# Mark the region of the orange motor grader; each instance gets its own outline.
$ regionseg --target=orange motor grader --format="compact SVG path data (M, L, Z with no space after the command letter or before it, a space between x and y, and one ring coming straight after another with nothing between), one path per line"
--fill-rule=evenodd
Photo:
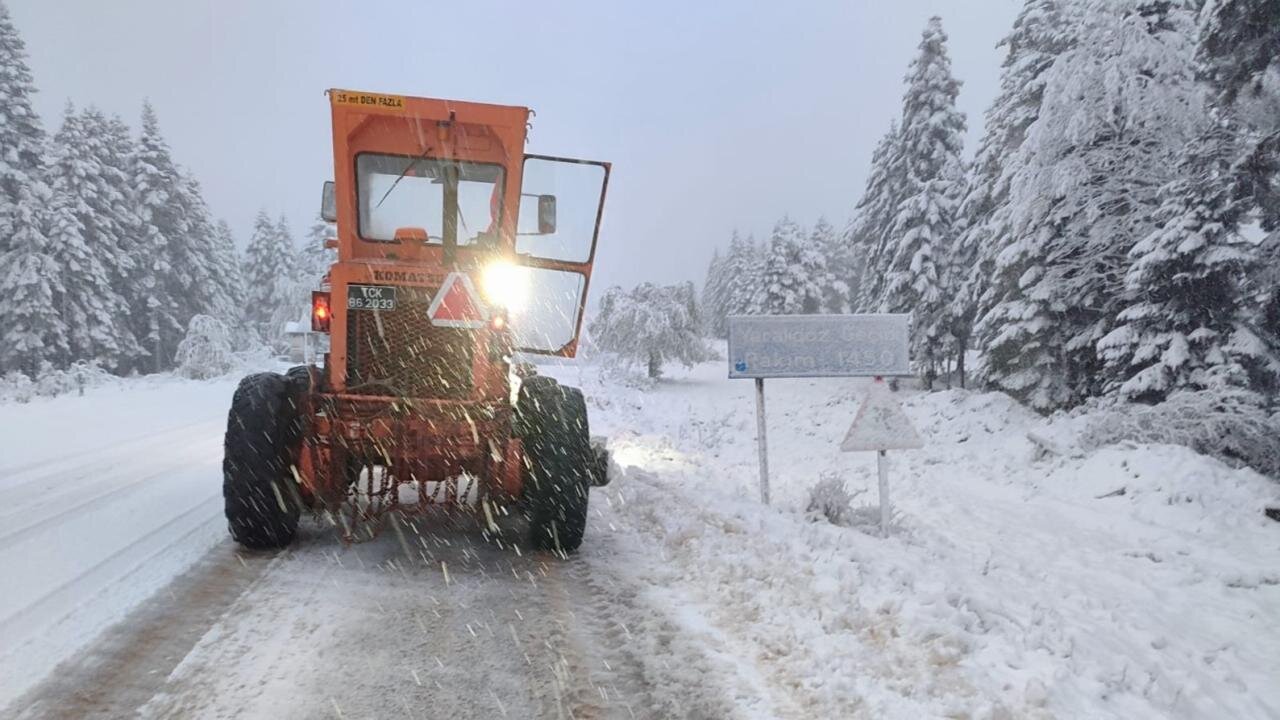
M334 520L347 540L372 536L387 514L419 512L437 504L479 505L489 528L505 514L526 516L532 545L564 553L578 548L585 532L589 488L607 482L603 445L592 441L582 392L535 373L517 359L522 352L568 358L575 356L610 169L607 163L525 154L528 108L330 89L335 179L324 186L321 215L336 225L337 260L312 299L312 330L330 336L322 365L244 377L234 395L225 439L224 498L230 534L250 548L282 547L293 541L303 507Z

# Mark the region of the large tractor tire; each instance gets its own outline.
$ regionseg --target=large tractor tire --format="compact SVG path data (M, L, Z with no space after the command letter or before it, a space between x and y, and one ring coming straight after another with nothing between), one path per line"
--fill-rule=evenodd
M290 466L300 438L301 417L296 400L296 385L277 373L260 373L244 377L234 394L228 420L224 451L224 498L229 530L234 540L247 548L266 549L285 547L294 539L299 521L301 503Z
M517 428L523 438L526 467L522 499L529 525L530 544L535 548L566 554L574 551L581 545L587 524L589 491L593 477L593 460L585 403L580 389L560 385L553 378L534 376L523 381L518 396L516 410Z

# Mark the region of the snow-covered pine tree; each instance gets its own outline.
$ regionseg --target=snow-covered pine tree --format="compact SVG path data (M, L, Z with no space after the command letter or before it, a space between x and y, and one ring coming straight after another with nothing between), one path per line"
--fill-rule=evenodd
M1260 335L1268 341L1274 343L1280 336L1280 230L1276 230L1267 235L1257 248L1259 263L1250 280L1253 290L1253 299Z
M318 284L329 271L333 264L337 259L337 253L335 249L325 247L325 241L336 236L335 226L318 215L306 232L300 254L300 259L302 271L309 281Z
M283 323L278 326L273 322L282 318L282 308L290 307L290 297L294 290L297 259L296 249L290 244L288 235L281 232L279 226L270 219L265 210L260 210L256 217L253 231L242 264L242 273L245 284L245 313L247 322L270 344L280 344L283 338Z
M600 301L600 308L588 328L597 346L628 363L644 362L649 378L661 377L663 363L677 361L688 367L707 358L709 353L700 333L702 324L698 314L695 290L690 282L674 286L660 286L644 282L628 292L616 287L610 288Z
M9 209L8 225L13 231L7 251L0 253L0 297L6 298L0 307L0 375L16 370L34 379L43 364L66 365L69 352L65 326L56 304L64 292L61 283L61 270L54 261L50 249L51 239L46 235L43 211L49 194L42 182L31 185L17 185L16 201Z
M758 313L781 315L815 313L822 308L830 278L821 248L815 246L795 222L784 216L774 227L763 263L756 308Z
M129 324L128 304L118 290L107 265L119 256L119 229L112 205L123 201L113 169L103 166L98 139L90 135L83 116L68 102L60 129L54 136L49 157L48 179L53 195L49 210L50 257L60 271L61 294L57 301L66 329L69 346L69 361L90 361L116 371L124 370L144 355Z
M16 226L19 203L24 202L24 189L41 183L44 150L44 133L39 118L32 107L32 98L36 92L32 75L28 66L25 45L12 21L7 7L0 1L0 153L0 254L10 247L14 235L28 231ZM40 197L43 191L35 189L35 197Z
M141 134L133 157L131 176L138 218L136 253L138 262L135 306L133 312L135 333L151 355L150 364L158 372L171 364L177 345L185 334L190 316L187 293L193 282L191 269L175 262L178 244L183 243L189 229L181 197L181 175L160 132L155 112L149 102L143 106Z
M1123 304L1129 248L1155 230L1160 188L1171 180L1182 150L1205 126L1201 88L1194 82L1192 65L1194 20L1191 2L1150 2L1146 0L1091 0L1084 7L1075 45L1064 52L1045 73L1042 110L1011 162L1009 238L997 257L992 308L978 321L977 330L985 356L984 376L990 386L1007 391L1043 411L1072 405L1100 392L1107 382L1095 344L1112 329Z
M310 292L318 287L322 273L318 274L311 272L310 263L314 261L305 255L305 250L298 246L286 217L281 213L276 223L276 232L280 236L279 244L288 254L286 274L288 283L269 323L269 327L276 332L279 344L285 342L284 332L286 324L309 319Z
M1280 158L1280 3L1275 0L1215 0L1207 3L1202 15L1197 56L1203 78L1212 87L1217 117L1236 126L1241 131L1240 152L1232 170L1247 194L1252 216L1256 217L1262 229L1272 233L1259 249L1264 259L1255 268L1251 278L1262 332L1273 342L1280 337L1280 273L1274 264L1280 257Z
M228 223L223 219L218 219L214 227L213 264L222 277L221 281L225 292L233 301L233 308L224 319L230 327L237 324L243 315L244 282L234 235Z
M743 239L735 232L731 239L729 250L725 262L725 274L726 278L725 301L726 315L757 314L756 300L760 282L762 264L758 246L752 237Z
M850 312L851 302L851 281L859 276L857 259L844 236L837 233L825 217L820 217L811 232L808 244L825 259L826 276L823 280L823 300L817 312L837 314Z
M1134 246L1125 280L1131 301L1119 316L1119 326L1100 341L1097 350L1111 368L1110 374L1125 399L1149 402L1163 400L1173 390L1231 386L1268 391L1275 389L1280 367L1274 348L1256 334L1247 280L1260 261L1257 246L1240 235L1239 228L1249 208L1249 199L1232 166L1239 153L1240 130L1223 122L1198 139L1182 163L1180 177L1165 189L1166 199L1159 215L1164 224Z
M146 304L141 295L142 282L141 271L146 260L140 244L142 235L137 209L137 197L133 183L133 164L136 147L128 125L116 115L108 119L101 111L91 107L82 112L80 118L89 149L96 161L96 167L101 174L98 180L98 192L91 202L101 236L95 240L95 249L108 273L113 286L127 303L126 319L134 333L137 349L132 365L138 367L148 352L136 335L142 323L133 315L136 309Z
M922 35L917 57L912 61L906 80L899 146L907 174L890 232L880 311L912 314L911 356L929 386L942 365L947 349L951 319L946 310L949 297L943 282L952 278L947 264L956 235L956 215L964 190L962 151L966 120L955 104L961 84L952 76L941 19L935 16L929 20Z
M897 206L904 196L903 189L907 179L898 124L895 119L888 132L881 138L873 152L870 171L863 194L856 206L846 234L846 242L854 256L860 258L861 270L860 277L850 284L859 287L853 303L856 310L867 312L880 307L884 286L883 281L890 255L886 248Z
M186 220L187 234L173 245L175 263L180 263L188 269L187 277L189 282L183 316L189 318L194 315L203 314L234 321L238 316L240 301L236 275L225 272L225 265L235 259L226 257L218 231L205 200L199 183L189 173L181 172L176 196Z
M728 279L726 272L728 258L720 255L719 248L715 248L709 262L702 293L703 320L705 324L705 331L713 337L722 338L727 337L727 301ZM738 235L735 230L734 239Z
M1211 0L1205 4L1200 28L1198 57L1204 75L1217 90L1222 105L1231 106L1241 99L1262 99L1270 109L1270 123L1280 124L1275 105L1280 88L1280 3L1275 0Z
M960 230L951 254L954 279L946 283L951 295L949 311L953 319L952 333L957 341L957 370L962 388L966 385L964 360L976 318L990 307L996 256L1005 245L1009 234L1009 185L1012 165L1006 161L1020 149L1031 124L1039 117L1044 88L1044 73L1059 55L1072 45L1073 25L1068 13L1075 5L1069 0L1026 0L1009 33L999 44L1007 50L1002 66L999 93L985 114L985 130L974 159L958 219Z

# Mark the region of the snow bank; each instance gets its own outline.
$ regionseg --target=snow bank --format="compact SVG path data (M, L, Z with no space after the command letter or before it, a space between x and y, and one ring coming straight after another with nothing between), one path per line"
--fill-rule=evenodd
M904 405L929 445L921 450L890 454L895 531L887 541L874 536L875 473L872 454L840 454L835 448L857 409L861 381L770 381L767 385L773 508L758 503L751 384L725 380L722 365L708 364L644 390L607 385L588 368L555 368L565 380L586 386L595 431L609 434L615 459L628 470L607 491L610 522L624 525L653 559L634 573L655 589L652 600L677 605L686 630L738 660L738 669L761 682L760 717L962 717L1266 718L1280 715L1280 685L1274 682L1280 649L1280 528L1262 516L1262 504L1277 497L1276 484L1249 469L1235 469L1183 447L1130 443L1092 450L1078 441L1088 416L1043 419L1000 394L955 391L906 395ZM813 520L809 491L824 474L842 479L856 496L848 528Z

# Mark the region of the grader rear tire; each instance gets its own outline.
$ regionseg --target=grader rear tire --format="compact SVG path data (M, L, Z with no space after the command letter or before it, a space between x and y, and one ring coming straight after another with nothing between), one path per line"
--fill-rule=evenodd
M243 378L233 397L225 439L223 495L229 531L235 541L250 549L267 549L284 547L294 539L299 521L301 503L290 468L293 445L297 440L299 415L288 380L277 373L260 373Z
M516 408L517 428L523 438L526 464L523 494L524 505L529 522L529 540L534 548L566 554L577 550L583 539L587 523L589 492L592 482L592 457L585 402L579 389L559 385L554 379L543 376L527 378L521 385Z

